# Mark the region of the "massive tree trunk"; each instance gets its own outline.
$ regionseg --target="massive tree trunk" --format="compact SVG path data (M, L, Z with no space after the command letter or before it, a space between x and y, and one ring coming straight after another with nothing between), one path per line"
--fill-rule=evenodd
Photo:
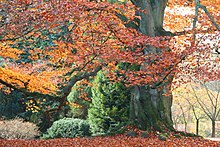
M162 130L161 126L168 128L172 128L171 110L172 102L171 85L173 77L169 75L169 79L163 82L158 86L153 88L147 85L145 86L135 86L132 93L132 97L130 103L130 120L136 124L139 128L144 129L152 128L156 130ZM139 26L138 30L145 35L154 37L155 36L162 36L167 35L163 28L163 24L164 12L167 2L167 0L132 0L133 4L141 9L146 11L139 11L135 14L142 17L139 21ZM145 53L148 54L148 53L159 54L156 48L152 47L145 48Z
M167 93L170 88L166 83L163 87L155 88L154 89L147 86L136 86L133 91L130 103L130 120L140 128L145 130L146 129L152 128L156 130L160 130L165 127L166 128L172 128L171 110L172 100L172 95L167 95Z

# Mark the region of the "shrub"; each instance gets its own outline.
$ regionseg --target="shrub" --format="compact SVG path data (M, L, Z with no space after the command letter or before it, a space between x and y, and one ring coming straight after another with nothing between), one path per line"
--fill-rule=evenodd
M85 120L73 118L65 118L58 120L54 122L52 126L48 129L46 134L44 134L42 138L45 139L62 138L70 138L77 137L90 136L91 134L89 130L90 130L90 128L89 123Z
M7 139L33 139L39 136L40 134L41 133L37 130L40 129L34 124L29 122L25 122L23 119L19 118L14 118L16 119L8 120L0 120L0 138Z
M71 117L83 119L86 119L88 114L88 110L90 106L91 100L91 94L92 96L91 90L91 86L83 83L85 81L81 81L79 82L73 86L72 91L67 98L68 102L73 103L75 103L81 106L82 107L78 107L71 105L70 104L71 113L69 114L73 115ZM86 99L82 96L86 94ZM87 81L90 82L90 80Z
M121 83L117 82L118 83L111 83L107 77L106 78L105 73L106 72L102 71L97 74L97 75L93 82L92 93L92 103L88 112L88 118L91 128L93 135L102 134L113 134L118 132L122 126L127 124L128 118L129 104L130 94L130 90Z

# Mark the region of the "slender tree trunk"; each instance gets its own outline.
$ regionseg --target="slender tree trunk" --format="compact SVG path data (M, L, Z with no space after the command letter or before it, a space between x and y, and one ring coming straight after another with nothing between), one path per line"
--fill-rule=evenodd
M199 119L196 119L196 135L199 135Z
M168 80L164 81L159 87L152 88L148 85L144 86L135 86L132 95L130 103L130 120L132 121L142 129L152 128L156 130L162 130L164 125L167 128L173 128L173 123L171 117L172 95L170 91L171 89L171 85L173 77L171 75ZM142 17L139 21L139 26L138 31L145 35L154 37L155 36L163 36L166 34L163 28L164 11L168 0L132 0L133 4L140 8L140 9L145 11L137 11L135 14ZM158 54L157 49L153 47L149 47L145 49L145 54L151 53Z
M215 137L215 120L211 120L212 124L212 130L211 137Z

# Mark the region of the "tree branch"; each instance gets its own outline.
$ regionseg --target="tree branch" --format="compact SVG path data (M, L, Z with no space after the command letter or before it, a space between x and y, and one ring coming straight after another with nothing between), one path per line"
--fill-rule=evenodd
M95 76L98 72L99 71L102 69L102 66L98 66L97 68L90 72L80 72L74 76L70 78L70 79L67 85L62 88L61 92L63 93L61 97L64 98L62 97L67 97L71 91L72 87L76 84L75 83L81 80L91 76Z
M46 97L51 98L55 98L58 96L48 94L44 94L34 91L36 92L31 92L24 88L20 88L15 86L12 84L6 82L1 79L0 78L0 83L12 89L14 89L27 95L33 97Z
M203 9L206 14L209 18L212 23L217 29L219 32L220 30L220 26L219 26L211 15L209 11L207 10L206 6L203 5L199 3L197 4L199 8Z
M201 101L197 95L195 90L193 86L191 84L192 91L193 89L194 96L195 96L197 101L205 114L211 119L212 119L212 114L204 103L205 102Z

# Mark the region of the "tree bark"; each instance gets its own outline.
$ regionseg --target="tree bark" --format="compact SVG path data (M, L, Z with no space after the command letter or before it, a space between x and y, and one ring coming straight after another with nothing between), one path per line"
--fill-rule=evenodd
M133 90L131 99L130 104L130 120L140 128L145 130L148 129L152 129L162 131L163 128L173 128L172 124L171 113L172 99L172 95L166 96L162 95L168 92L167 89L169 89L165 86L162 88L156 88L156 89L145 86L135 86L134 90Z
M212 130L211 137L215 137L215 120L211 120L212 124Z
M196 119L196 135L199 135L199 119Z
M171 89L171 84L174 77L170 76L164 81L158 86L153 88L148 85L144 86L135 86L133 92L132 90L132 95L130 103L130 120L140 128L145 130L146 129L153 129L157 130L162 131L163 127L169 128L173 129L173 123L171 117L172 95L170 91ZM163 22L164 16L164 11L168 0L132 0L133 4L138 7L143 11L137 11L135 14L142 17L139 21L139 26L138 31L145 35L154 37L157 36L164 36ZM145 54L151 53L157 54L157 49L154 47L149 47L145 49Z

